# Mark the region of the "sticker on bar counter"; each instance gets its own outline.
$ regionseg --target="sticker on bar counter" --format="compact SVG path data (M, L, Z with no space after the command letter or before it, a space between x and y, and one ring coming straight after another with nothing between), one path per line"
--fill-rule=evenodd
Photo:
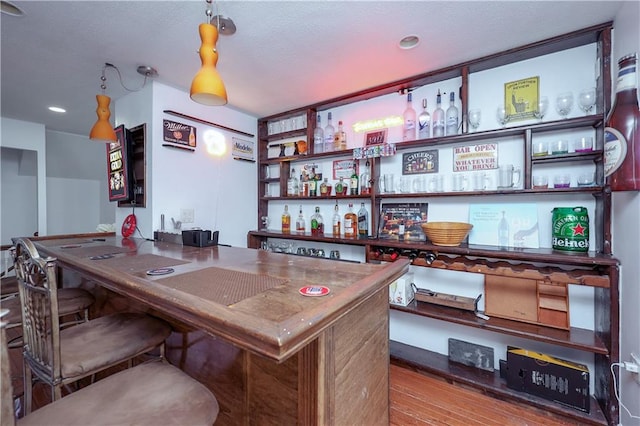
M88 259L92 260L104 260L109 259L114 257L114 255L112 254L103 254L105 255L100 255L92 256Z
M303 295L304 296L308 296L312 297L323 296L329 294L330 290L328 287L322 286L306 286L299 289L299 293Z
M83 246L76 244L69 244L71 245L65 245L59 247L62 249L64 249L79 248Z
M155 268L157 269L153 269L146 271L146 274L149 275L153 276L158 275L165 275L170 274L174 272L174 268Z

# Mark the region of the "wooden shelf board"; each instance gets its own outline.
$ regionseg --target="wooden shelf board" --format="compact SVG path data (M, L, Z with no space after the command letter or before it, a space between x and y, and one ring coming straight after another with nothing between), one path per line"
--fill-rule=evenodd
M450 362L446 356L434 352L390 340L390 359L392 364L442 377L453 383L457 383L479 389L485 393L500 399L505 399L527 404L558 414L583 424L600 425L608 425L607 420L596 400L592 396L589 414L526 393L513 390L507 387L506 380L501 379L498 372L490 372L467 366L458 363Z
M493 317L488 320L480 319L472 312L413 300L408 306L389 305L391 309L407 313L426 317L466 326L473 327L531 340L572 348L598 354L609 355L608 349L594 331L573 327L568 331L539 325Z

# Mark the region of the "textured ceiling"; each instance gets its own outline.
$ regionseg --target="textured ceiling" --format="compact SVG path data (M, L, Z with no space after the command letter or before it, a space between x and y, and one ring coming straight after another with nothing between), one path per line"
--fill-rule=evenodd
M220 55L218 67L227 88L230 106L258 117L266 116L461 62L614 19L621 2L613 1L485 1L462 2L458 1L220 1L213 4L220 14L232 18L237 28L236 35L220 37L217 45ZM85 135L95 120L95 96L99 91L101 68L108 61L121 69L125 86L138 88L144 79L134 70L141 64L153 66L160 72L157 81L187 91L200 64L197 52L200 42L196 26L204 21L205 1L11 1L25 11L24 17L1 15L1 116L46 124L47 129ZM107 94L116 99L126 94L113 70L107 70ZM414 50L400 50L397 45L402 36L417 34L422 41ZM51 105L63 106L68 112L63 115L51 113L46 108Z

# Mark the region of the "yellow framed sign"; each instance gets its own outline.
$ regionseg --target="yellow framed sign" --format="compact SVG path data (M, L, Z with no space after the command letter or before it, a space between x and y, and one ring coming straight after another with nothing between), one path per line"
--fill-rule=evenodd
M505 83L504 98L504 103L507 116L509 121L526 120L524 119L534 118L534 113L538 111L539 95L539 76L535 76L511 82Z

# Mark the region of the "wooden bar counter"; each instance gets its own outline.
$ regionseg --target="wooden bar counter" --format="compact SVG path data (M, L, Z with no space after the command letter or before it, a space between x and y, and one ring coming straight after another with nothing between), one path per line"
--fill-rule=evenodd
M388 398L389 342L388 285L408 269L409 262L405 260L382 265L361 264L275 253L251 249L224 247L197 248L140 239L127 239L111 236L100 238L76 236L72 238L33 239L41 254L57 258L61 269L74 271L88 282L95 282L120 298L129 301L128 306L149 311L171 321L175 330L168 342L168 359L209 387L219 400L221 411L216 424L247 425L364 425L389 424ZM315 297L302 296L299 290L306 286L325 286L330 290L327 295ZM173 272L163 275L148 275L148 270L170 268Z

